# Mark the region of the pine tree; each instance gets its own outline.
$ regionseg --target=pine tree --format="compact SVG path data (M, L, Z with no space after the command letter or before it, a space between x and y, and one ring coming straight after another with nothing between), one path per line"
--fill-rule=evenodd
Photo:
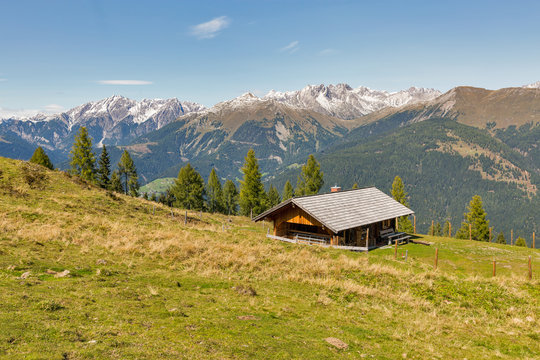
M205 185L202 176L188 163L186 166L182 167L178 174L178 176L174 183L169 190L170 194L174 199L173 206L194 210L202 210L204 206Z
M442 234L441 224L438 221L435 226L434 233L435 236L441 236Z
M75 137L75 141L70 154L70 158L71 172L88 181L95 182L96 178L95 160L95 156L92 150L92 141L85 126L81 127Z
M450 222L449 221L445 221L442 232L442 236L448 237L449 235L450 226Z
M455 236L460 239L469 239L469 224L472 225L471 229L472 239L479 241L489 241L489 220L485 220L487 215L483 207L482 200L479 195L474 195L468 207L469 212L464 214L464 220L461 227Z
M393 182L391 192L393 199L405 206L409 206L407 198L407 193L405 192L404 185L400 177L396 176ZM413 226L408 216L403 216L398 219L398 227L399 231L410 233L414 232Z
M214 168L212 168L208 181L206 192L207 196L207 206L208 210L212 213L217 212L223 212L223 196L221 183Z
M227 180L224 185L223 190L224 211L226 214L230 214L235 215L237 211L238 205L238 191L233 181Z
M142 196L144 198L142 199L148 200L149 199L148 194L147 192L144 192Z
M267 194L268 202L269 207L273 207L277 205L281 202L280 196L278 190L271 184L270 186Z
M122 193L124 192L121 180L119 175L117 171L113 171L110 181L111 182L110 186L110 190L120 193Z
M156 202L157 200L157 198L156 193L152 193L150 197L150 200Z
M259 166L253 149L250 149L246 155L244 165L241 170L244 175L243 180L240 181L240 192L239 199L241 214L247 216L251 214L256 215L261 213L267 209L267 204L266 193L263 185L261 181L261 174L259 170Z
M286 183L285 183L282 195L282 200L284 201L289 199L293 197L293 193L294 189L288 179Z
M501 244L507 244L505 237L503 232L500 232L497 237L496 239L496 243Z
M524 238L520 237L518 237L516 241L515 246L526 247L528 247L526 242Z
M109 188L111 183L110 178L110 161L108 153L105 145L103 145L102 150L100 157L98 161L97 178L98 184L103 188Z
M138 196L139 185L138 181L138 177L135 165L128 151L125 149L117 166L118 168L118 174L122 182L122 184L125 194L129 194L134 197Z
M32 156L29 161L29 162L41 165L52 170L55 168L47 155L40 145L34 152Z
M352 187L353 190L356 189L360 188L359 187L357 182L355 182Z
M317 194L324 183L323 176L323 172L320 171L320 165L317 161L313 155L310 155L305 165L303 165L301 173L298 177L297 183L297 187L295 191L295 195L300 196Z

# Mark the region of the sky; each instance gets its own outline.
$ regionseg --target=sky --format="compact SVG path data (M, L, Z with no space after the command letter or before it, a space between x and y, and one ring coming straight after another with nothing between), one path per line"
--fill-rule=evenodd
M540 1L483 1L479 0L429 1L316 1L234 1L144 1L86 0L6 1L0 3L0 116L59 112L89 101L97 100L116 94L139 100L146 98L177 98L210 106L218 102L236 97L248 91L260 96L272 89L280 91L297 90L309 84L329 84L346 83L353 87L364 86L379 90L396 91L413 86L433 88L446 91L456 86L467 85L491 89L528 84L540 80Z

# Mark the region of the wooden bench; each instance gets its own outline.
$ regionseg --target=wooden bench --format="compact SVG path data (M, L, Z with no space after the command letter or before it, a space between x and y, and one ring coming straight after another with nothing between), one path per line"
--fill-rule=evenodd
M393 228L389 228L380 231L380 238L383 240L388 242L388 245L392 245L393 243L398 242L398 243L403 242L408 243L411 236L406 233L402 232L398 232L396 233Z
M313 233L312 233L297 231L293 231L295 232L290 232L290 235L294 237L297 240L306 242L310 243L321 244L326 244L330 242L330 237Z

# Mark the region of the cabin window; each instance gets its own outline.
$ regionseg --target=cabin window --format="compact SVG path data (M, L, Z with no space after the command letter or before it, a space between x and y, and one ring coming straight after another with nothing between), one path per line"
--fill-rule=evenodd
M385 220L383 221L382 222L382 229L387 229L391 227L392 225L392 220Z
M293 231L298 231L315 233L319 233L320 231L317 226L301 224L293 223L289 223L290 228L289 229Z

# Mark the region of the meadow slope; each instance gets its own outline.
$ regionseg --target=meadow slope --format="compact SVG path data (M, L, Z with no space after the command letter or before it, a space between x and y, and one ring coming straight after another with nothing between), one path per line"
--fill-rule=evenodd
M381 249L365 254L280 243L265 238L267 224L254 224L246 218L194 213L189 213L186 225L183 210L172 210L150 202L104 191L63 173L51 171L28 163L0 158L0 359L135 359L220 358L224 359L357 358L395 359L399 358L536 359L540 357L540 281L540 251L531 249L442 238L424 237L432 246L410 244L399 248L400 254L408 250L408 259L394 259L393 249ZM526 259L530 255L533 261L534 280L528 280ZM324 339L336 337L349 346L339 349ZM434 248L439 248L439 269L433 269ZM492 259L498 262L497 277L491 277Z

